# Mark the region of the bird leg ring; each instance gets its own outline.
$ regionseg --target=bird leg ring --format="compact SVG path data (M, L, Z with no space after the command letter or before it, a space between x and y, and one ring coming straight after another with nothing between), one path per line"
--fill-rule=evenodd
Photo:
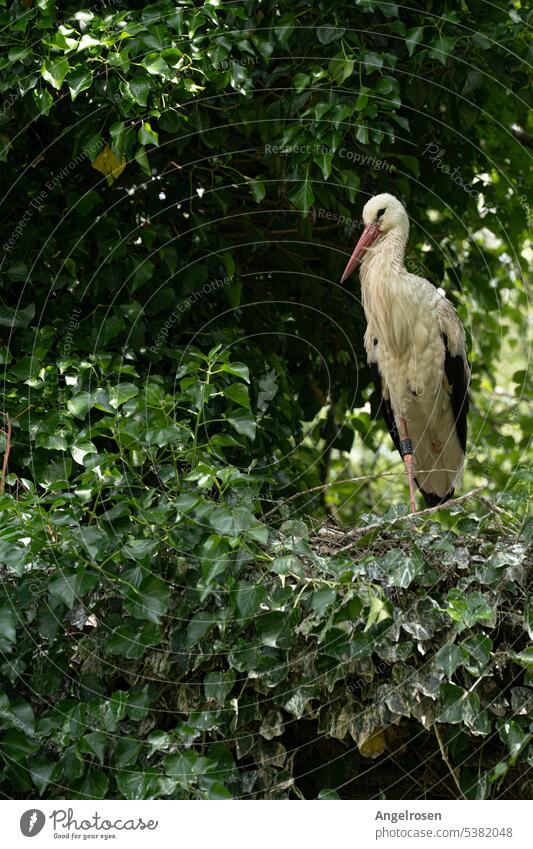
M400 442L401 455L404 461L409 483L410 503L411 513L416 512L414 496L413 456L413 445L408 433L406 420L402 417L399 418Z

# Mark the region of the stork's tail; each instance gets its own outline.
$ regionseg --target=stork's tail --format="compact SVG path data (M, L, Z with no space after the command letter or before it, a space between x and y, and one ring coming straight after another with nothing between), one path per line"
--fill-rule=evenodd
M453 487L447 494L442 497L433 493L429 493L425 491L419 486L419 489L428 507L433 507L438 505L443 504L453 498L455 489Z

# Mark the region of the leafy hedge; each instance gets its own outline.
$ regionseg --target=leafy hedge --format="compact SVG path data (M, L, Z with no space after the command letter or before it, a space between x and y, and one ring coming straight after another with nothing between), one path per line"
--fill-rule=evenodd
M252 442L260 444L269 427L252 416L248 368L217 346L208 355L189 349L178 364L175 393L168 395L158 374L142 380L126 365L113 380L113 363L65 364L69 388L61 433L53 414L32 433L37 445L66 454L34 469L38 488L20 478L18 495L3 494L1 645L5 686L0 717L4 781L21 796L151 798L310 797L369 793L372 759L378 759L375 791L394 796L398 781L387 770L388 758L405 762L407 771L432 768L426 794L458 793L444 761L436 765L433 758L440 745L461 794L481 798L508 790L519 797L527 792L526 766L533 757L531 711L533 606L526 595L532 567L525 550L533 525L517 522L525 503L518 490L496 508L449 509L447 530L430 515L408 521L401 506L383 516L363 515L356 533L328 525L314 528L291 516L288 502L272 500L274 477L267 463L243 463Z

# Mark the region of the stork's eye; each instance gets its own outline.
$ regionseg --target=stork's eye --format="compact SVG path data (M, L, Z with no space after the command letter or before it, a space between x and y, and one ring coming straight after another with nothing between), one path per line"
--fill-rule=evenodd
M386 208L381 208L383 209L378 210L377 217L378 218L382 217L385 213L386 212Z

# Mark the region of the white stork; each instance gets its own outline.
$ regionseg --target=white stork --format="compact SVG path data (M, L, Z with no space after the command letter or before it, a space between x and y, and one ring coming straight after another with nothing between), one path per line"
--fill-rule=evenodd
M409 482L411 512L415 512L414 483L418 486L426 502L432 506L449 500L461 484L465 458L470 369L467 357L465 331L452 305L442 292L425 279L407 271L403 262L409 229L409 220L404 206L393 195L385 193L372 197L365 205L363 211L364 230L346 267L341 282L345 281L359 262L363 306L367 322L364 343L384 418L393 441L404 461Z

